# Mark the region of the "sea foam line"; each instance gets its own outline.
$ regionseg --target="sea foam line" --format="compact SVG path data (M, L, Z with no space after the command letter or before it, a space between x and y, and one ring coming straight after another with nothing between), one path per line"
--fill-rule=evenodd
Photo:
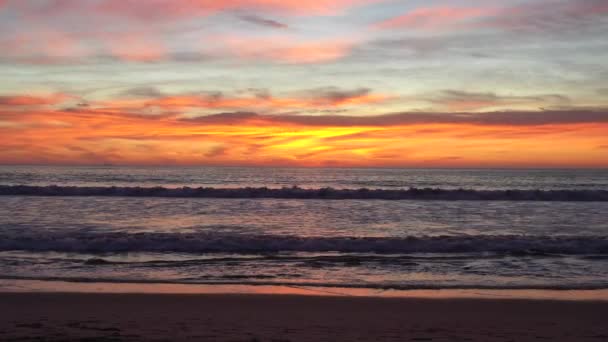
M337 200L356 199L401 200L434 200L507 201L608 201L608 190L522 190L518 189L502 190L444 189L438 188L414 188L394 190L384 189L339 189L329 188L311 189L296 187L270 188L264 187L224 188L197 187L168 188L162 187L127 187L105 186L96 187L78 186L64 186L0 185L0 195L41 196L103 196L126 197L158 197L181 198L267 198L294 199L333 199Z

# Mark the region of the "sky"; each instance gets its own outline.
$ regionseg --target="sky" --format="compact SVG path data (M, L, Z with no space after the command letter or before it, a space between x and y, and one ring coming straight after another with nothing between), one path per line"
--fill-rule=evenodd
M381 167L608 167L608 2L604 0L332 0L0 0L0 164L133 165L211 165Z

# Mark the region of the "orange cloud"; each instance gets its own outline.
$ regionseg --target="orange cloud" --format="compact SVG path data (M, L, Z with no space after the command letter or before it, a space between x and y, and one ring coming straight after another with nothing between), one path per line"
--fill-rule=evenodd
M31 106L52 105L60 103L70 98L70 96L65 94L58 93L54 94L42 96L20 95L10 95L0 96L0 106Z

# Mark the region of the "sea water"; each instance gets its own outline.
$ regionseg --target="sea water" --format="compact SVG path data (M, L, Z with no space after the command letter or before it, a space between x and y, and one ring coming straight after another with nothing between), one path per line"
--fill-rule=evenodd
M58 280L80 282L288 285L410 289L445 288L544 289L608 289L608 170L518 170L247 168L225 167L88 167L0 166L0 279Z

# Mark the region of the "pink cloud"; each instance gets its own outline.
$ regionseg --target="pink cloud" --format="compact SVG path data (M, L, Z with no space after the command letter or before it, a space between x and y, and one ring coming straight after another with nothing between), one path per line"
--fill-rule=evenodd
M3 50L3 57L7 57L13 59L41 63L51 63L57 60L69 60L86 56L90 53L79 38L67 33L50 29L45 30L23 31L0 40L0 49Z
M146 62L161 61L170 58L170 52L159 35L154 32L126 31L118 33L92 32L81 34L39 29L20 33L4 39L0 38L0 49L7 52L1 57L20 62L40 64L47 64L71 62L97 56L110 56L123 61ZM283 63L321 63L334 61L348 56L357 42L353 39L336 38L315 40L303 40L287 35L267 37L248 37L232 35L226 36L205 37L198 52L208 57L223 58L235 58L249 61L253 60Z
M119 35L113 35L104 39L105 44L111 55L121 60L139 62L150 62L162 60L166 57L167 53L165 48L161 42L157 39L151 39L152 34L130 33L123 33Z
M243 10L279 13L289 15L329 15L336 14L353 6L376 2L380 0L227 0L223 1L209 0L109 0L85 1L81 0L49 0L37 4L26 1L9 2L10 9L17 12L27 25L28 30L13 30L19 34L7 32L0 33L0 49L7 52L1 57L23 63L46 64L84 61L97 56L110 56L125 61L148 62L165 60L174 56L166 44L171 33L165 31L166 25L214 14L222 11ZM248 60L258 60L285 63L319 63L337 60L348 55L354 44L354 40L336 39L304 40L287 36L281 37L252 38L238 37L216 44L215 48L210 48L206 38L202 55L221 58L238 57ZM196 50L184 52L202 53L193 46ZM60 23L65 18L65 27ZM144 26L139 20L146 20ZM54 17L52 23L47 20Z
M119 34L97 33L89 33L85 34L61 32L50 29L36 29L31 31L24 31L7 38L0 40L0 49L4 51L3 57L22 62L38 64L48 64L72 62L101 54L111 56L121 60L143 62L159 61L166 57L167 52L161 40L151 32L123 32Z
M55 15L68 12L74 12L87 13L91 16L103 15L120 16L144 20L158 20L162 21L207 15L221 11L241 9L283 13L297 15L330 15L339 13L353 6L376 2L380 0L309 0L305 1L297 0L166 0L103 0L90 2L81 0L51 0L44 6L33 6L25 1L15 5L20 11L49 15Z
M327 15L337 13L351 6L374 2L370 0L310 0L306 1L296 0L226 0L222 1L212 0L149 0L143 5L141 1L131 0L107 0L98 5L100 9L110 13L145 19L161 19L169 17L183 17L204 15L225 10L244 9L250 9L274 12L281 12L299 15Z
M332 39L309 41L298 41L286 36L280 36L264 38L252 37L224 36L216 38L213 43L213 51L204 51L209 54L217 54L237 57L243 59L250 60L273 61L283 63L318 63L335 61L347 56L355 44L351 39Z
M427 8L419 8L397 17L386 20L376 24L376 28L387 29L402 27L409 28L436 29L435 28L448 26L472 19L497 13L495 8L469 8L447 7L429 7Z

